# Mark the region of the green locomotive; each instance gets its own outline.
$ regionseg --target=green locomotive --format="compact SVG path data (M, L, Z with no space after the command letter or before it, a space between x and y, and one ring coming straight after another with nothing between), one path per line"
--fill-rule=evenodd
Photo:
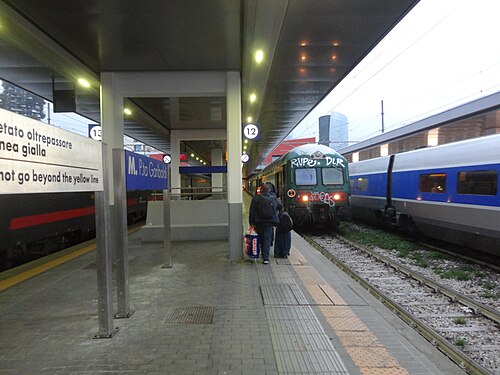
M272 183L276 189L276 193L281 200L285 210L292 216L295 226L317 228L338 226L339 222L350 217L350 190L347 160L334 150L327 146L315 144L307 144L294 148L269 165L260 173L247 181L246 189L251 193L258 193L258 187L263 183Z

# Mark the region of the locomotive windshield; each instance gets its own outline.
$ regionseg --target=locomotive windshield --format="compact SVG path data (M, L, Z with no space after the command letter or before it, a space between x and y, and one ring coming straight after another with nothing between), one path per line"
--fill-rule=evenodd
M344 182L343 172L341 170L334 168L322 168L322 174L323 184L326 185L342 185Z
M295 169L295 183L297 186L306 185L316 185L317 183L316 169L312 168L298 168L300 169Z

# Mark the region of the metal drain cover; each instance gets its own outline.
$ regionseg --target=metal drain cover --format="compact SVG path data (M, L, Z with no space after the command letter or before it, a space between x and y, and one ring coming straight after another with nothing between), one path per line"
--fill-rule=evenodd
M170 308L164 320L163 324L212 324L215 307L182 307L180 308Z

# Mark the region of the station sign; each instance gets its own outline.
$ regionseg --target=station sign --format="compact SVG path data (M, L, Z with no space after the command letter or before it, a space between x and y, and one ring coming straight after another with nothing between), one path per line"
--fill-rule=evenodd
M88 127L88 136L93 139L97 141L102 141L102 128L100 125L94 124L89 124Z
M242 131L243 136L245 139L252 140L260 140L261 136L260 135L260 128L258 124L253 123L249 123L247 124L243 124Z
M241 156L241 160L243 163L247 163L249 160L249 155L247 154L242 154Z
M38 193L42 192L103 191L102 165L102 144L91 139L0 108L0 194Z
M163 190L168 188L168 166L164 161L151 158L125 150L126 190Z

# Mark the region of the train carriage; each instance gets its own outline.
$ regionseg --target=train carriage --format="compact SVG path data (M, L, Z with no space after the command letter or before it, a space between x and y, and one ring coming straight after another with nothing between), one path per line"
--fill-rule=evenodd
M500 134L484 137L372 159L349 164L352 194L352 210L354 218L382 221L407 229L415 229L427 236L498 255L500 254L500 193L498 189L500 170Z
M296 226L303 227L308 226L316 228L337 226L340 221L350 216L349 207L350 191L347 160L334 150L324 145L308 144L294 148L268 166L258 175L248 181L247 189L251 192L255 192L257 186L263 183L270 182L276 187L278 197L282 200L284 208L291 216Z

